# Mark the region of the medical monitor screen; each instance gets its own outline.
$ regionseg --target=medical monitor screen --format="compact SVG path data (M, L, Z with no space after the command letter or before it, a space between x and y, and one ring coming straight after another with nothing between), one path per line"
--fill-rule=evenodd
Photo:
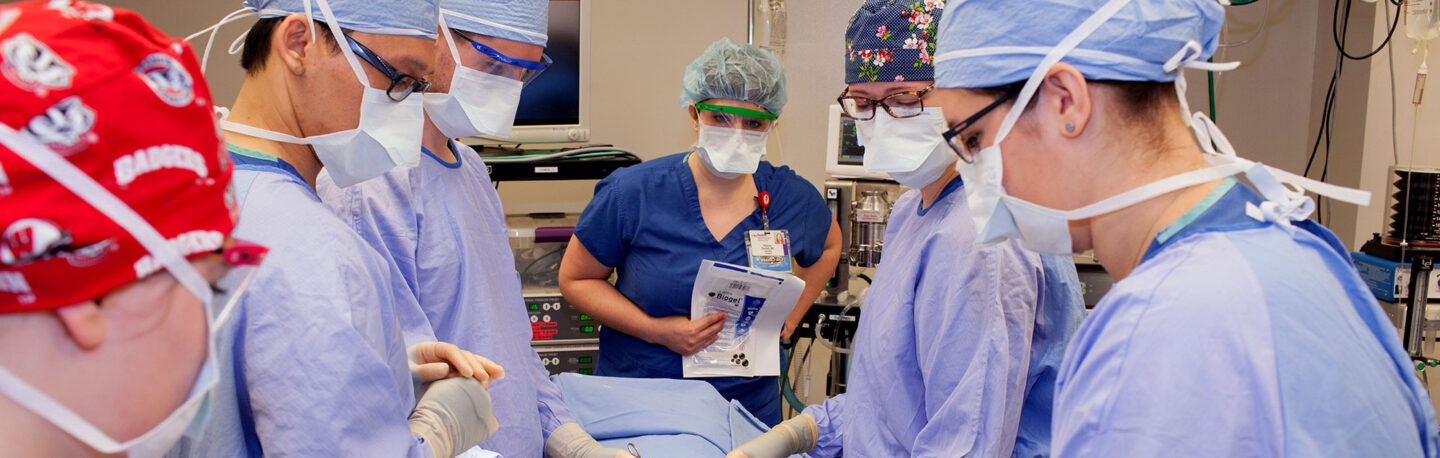
M854 165L858 166L863 165L863 159L865 152L865 148L858 144L856 129L856 123L854 119L847 115L842 113L840 116L840 138L839 149L836 162L841 165Z
M516 126L580 125L580 104L581 14L580 0L550 0L549 5L549 22L548 39L545 53L554 61L541 75L523 90L515 122Z

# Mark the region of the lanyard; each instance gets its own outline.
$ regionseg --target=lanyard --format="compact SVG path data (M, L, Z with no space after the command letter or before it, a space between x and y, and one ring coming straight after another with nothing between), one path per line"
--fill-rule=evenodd
M771 198L769 192L762 191L757 195L757 200L761 210L763 230L769 230L770 228L768 216L768 208L771 202Z

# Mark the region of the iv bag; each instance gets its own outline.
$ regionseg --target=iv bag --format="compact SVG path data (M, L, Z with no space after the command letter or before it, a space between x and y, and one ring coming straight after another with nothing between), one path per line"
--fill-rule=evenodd
M1407 36L1413 39L1422 41L1440 37L1440 13L1435 4L1436 0L1405 0L1406 11L1405 16L1405 31Z

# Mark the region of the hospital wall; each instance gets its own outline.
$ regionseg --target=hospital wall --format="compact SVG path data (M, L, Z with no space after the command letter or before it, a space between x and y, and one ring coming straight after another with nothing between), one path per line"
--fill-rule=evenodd
M1368 87L1367 104L1351 108L1365 113L1361 188L1373 192L1373 204L1360 210L1356 238L1357 244L1369 239L1371 233L1383 231L1386 200L1391 185L1387 168L1395 164L1428 167L1440 167L1440 121L1440 85L1431 77L1421 105L1411 104L1416 90L1416 77L1422 53L1411 53L1419 47L1417 42L1405 37L1402 18L1401 28L1395 32L1394 45L1374 57L1367 71L1372 82ZM1376 40L1382 40L1387 30L1383 14L1373 20ZM1428 60L1432 66L1440 66L1440 59L1433 57ZM1434 43L1433 48L1440 53L1440 43Z
M684 150L694 141L694 130L677 100L684 66L714 40L725 35L740 42L746 40L746 1L597 0L590 3L590 122L593 142L613 143L649 160ZM1303 172L1319 122L1325 93L1335 60L1329 3L1294 0L1268 0L1230 9L1223 41L1245 45L1220 48L1216 61L1242 61L1241 68L1217 76L1217 121L1243 156L1292 171ZM770 144L770 162L789 166L818 186L826 179L823 162L826 133L826 109L843 87L842 33L858 1L792 0L786 4L788 37L784 58L788 74L790 100ZM1340 83L1328 181L1375 191L1378 202L1362 210L1342 203L1322 208L1323 221L1354 247L1379 228L1384 169L1391 162L1387 52L1372 60L1348 63ZM183 35L199 30L239 7L239 1L191 1L182 8L167 0L116 0L113 5L138 10L168 34ZM594 182L504 183L500 190L509 212L580 211L588 200ZM1420 129L1412 142L1414 111L1408 104L1416 62L1409 39L1395 39L1397 97L1401 104L1395 125L1403 160L1414 150L1410 144L1433 145L1439 129ZM224 29L216 41L207 76L221 106L232 101L242 79L237 57L224 51L252 20L243 20ZM1347 46L1357 50L1373 46L1384 34L1384 14L1374 14L1378 6L1358 2L1351 24L1374 24L1374 34L1357 25ZM1208 110L1204 73L1191 71L1189 98L1192 110ZM1438 165L1434 149L1414 151L1417 163ZM1435 102L1421 106L1420 120L1440 121Z

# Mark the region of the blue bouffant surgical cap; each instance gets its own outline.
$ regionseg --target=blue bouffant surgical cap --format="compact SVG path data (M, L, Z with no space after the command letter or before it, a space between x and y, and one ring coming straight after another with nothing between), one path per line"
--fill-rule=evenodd
M935 67L937 87L976 88L994 87L1026 80L1049 51L1097 11L1109 3L1093 0L952 0L940 24ZM1166 82L1175 80L1176 72L1165 70L1165 64L1189 43L1193 43L1201 61L1214 54L1224 16L1223 7L1214 0L1130 0L1060 61L1076 67L1087 79Z
M548 0L441 0L440 5L448 27L461 31L541 46L546 46L548 38L548 22L549 4Z
M785 74L780 60L770 52L749 44L738 45L728 38L722 38L711 45L697 58L685 68L682 84L681 105L686 107L694 103L716 98L733 99L753 103L778 116L786 102Z
M932 61L936 51L936 35L946 0L866 0L851 19L846 34L846 83L905 81L934 81L934 67Z
M408 36L431 39L437 39L438 0L325 0L332 11L338 26L343 29L372 34ZM292 14L306 14L306 4L309 4L311 19L326 22L318 2L322 0L244 0L242 6L257 11L261 18L283 17Z

